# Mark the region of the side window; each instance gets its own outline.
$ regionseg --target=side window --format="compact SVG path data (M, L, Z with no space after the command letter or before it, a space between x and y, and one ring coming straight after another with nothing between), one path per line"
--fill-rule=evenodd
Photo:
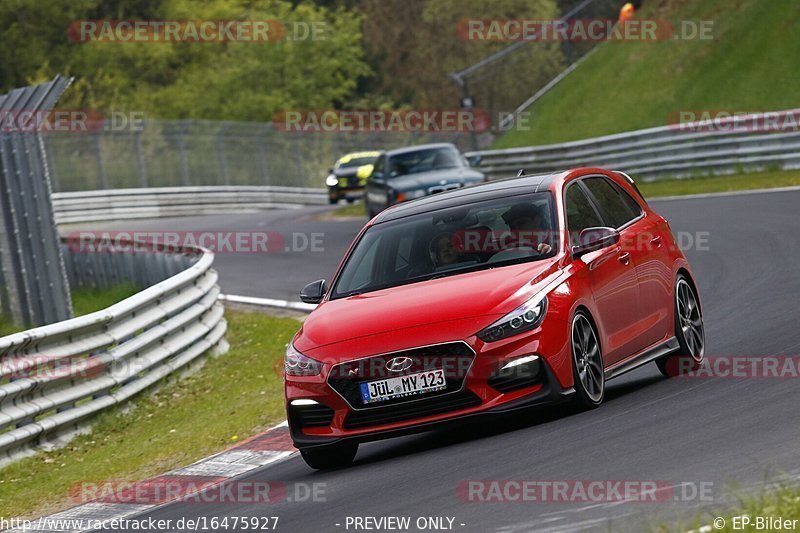
M567 222L571 245L577 244L580 233L583 229L605 225L598 215L585 192L576 182L567 188L565 199L565 203Z
M384 178L385 155L380 155L374 164L374 168L370 176L371 178L382 179Z
M641 210L636 202L622 190L603 177L593 177L582 180L595 198L603 215L607 219L605 225L615 228L619 228L637 217L641 214Z

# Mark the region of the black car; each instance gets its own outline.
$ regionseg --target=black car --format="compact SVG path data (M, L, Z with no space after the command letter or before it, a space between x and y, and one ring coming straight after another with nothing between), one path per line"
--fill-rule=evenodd
M372 217L389 206L409 200L486 181L484 174L471 167L467 160L452 143L438 143L401 148L382 153L377 159L367 182L364 195L365 209L368 217Z

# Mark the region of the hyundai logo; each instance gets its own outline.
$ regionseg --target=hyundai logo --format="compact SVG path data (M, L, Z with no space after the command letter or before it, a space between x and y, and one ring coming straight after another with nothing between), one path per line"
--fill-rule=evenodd
M413 363L412 359L408 357L402 356L393 358L388 361L385 366L388 371L393 372L401 372L411 367Z

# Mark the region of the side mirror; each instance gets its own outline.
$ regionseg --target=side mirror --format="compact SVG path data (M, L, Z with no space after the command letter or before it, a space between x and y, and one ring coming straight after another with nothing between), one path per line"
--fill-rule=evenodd
M321 302L327 289L325 279L321 279L310 283L303 288L300 293L300 298L302 302L312 304L317 304Z
M618 243L620 239L620 235L617 230L609 227L590 227L581 231L579 238L579 244L572 247L572 256L576 259L588 253L608 247Z
M482 157L479 155L475 155L467 157L468 164L472 167L478 167L482 161Z

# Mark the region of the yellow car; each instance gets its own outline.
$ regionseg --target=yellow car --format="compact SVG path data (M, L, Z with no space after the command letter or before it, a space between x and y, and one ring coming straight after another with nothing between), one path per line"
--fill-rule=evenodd
M334 204L344 197L349 203L362 196L364 187L373 167L374 162L381 153L377 151L352 152L337 160L326 179L326 184L328 188L330 204Z

